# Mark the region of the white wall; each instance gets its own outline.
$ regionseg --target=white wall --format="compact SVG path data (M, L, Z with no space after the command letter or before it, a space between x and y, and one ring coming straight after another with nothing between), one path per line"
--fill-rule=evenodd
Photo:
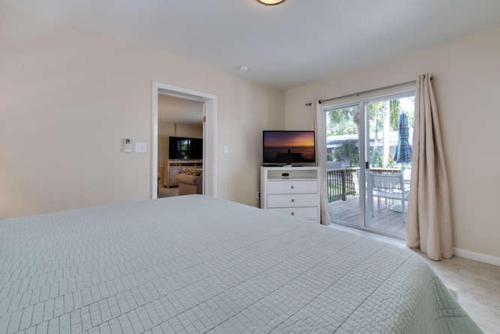
M120 154L120 138L130 137L138 141L151 142L151 104L152 82L156 81L216 95L219 103L219 189L221 197L257 206L258 178L258 167L261 161L261 131L266 128L283 128L284 96L282 92L246 81L203 65L196 64L168 53L135 47L117 41L67 27L54 26L41 29L36 25L31 26L30 18L10 16L8 29L0 29L0 218L18 216L73 208L150 198L151 146L148 154ZM224 154L222 148L225 143L229 146L229 153Z
M312 108L303 106L307 102L313 102L317 98L326 98L412 80L420 73L430 72L434 74L437 97L440 109L448 167L451 181L452 208L454 219L456 247L472 251L500 257L500 222L499 213L500 191L500 29L480 33L449 44L413 54L401 59L336 78L312 83L286 91L285 114L285 122L288 129L309 129L313 127Z

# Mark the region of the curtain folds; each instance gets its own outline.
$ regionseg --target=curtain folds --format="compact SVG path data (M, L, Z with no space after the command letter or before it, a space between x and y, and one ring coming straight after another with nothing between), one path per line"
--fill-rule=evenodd
M453 244L452 221L450 205L449 187L437 104L430 74L424 74L418 76L417 83L415 118L414 126L411 189L407 228L407 243L409 247L419 249L434 260L453 257Z
M316 109L314 112L314 118L316 138L316 153L319 170L320 188L320 195L321 217L321 224L326 225L330 225L330 217L328 209L327 183L326 176L326 154L323 153L326 152L326 131L325 118L322 106L319 101L316 101Z

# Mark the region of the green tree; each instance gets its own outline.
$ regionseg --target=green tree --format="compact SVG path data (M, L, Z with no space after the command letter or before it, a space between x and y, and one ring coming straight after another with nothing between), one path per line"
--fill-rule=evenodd
M398 99L392 99L394 100L390 100L390 121L391 129L394 130L398 130L399 126L399 118L401 110L400 105L400 100Z
M357 134L358 132L359 115L357 106L353 106L344 108L332 110L327 113L327 135L330 136L346 135L353 134Z
M345 162L349 164L349 166L359 166L359 151L356 140L349 140L344 142L341 146L335 149L334 153L334 157L335 161L341 162Z

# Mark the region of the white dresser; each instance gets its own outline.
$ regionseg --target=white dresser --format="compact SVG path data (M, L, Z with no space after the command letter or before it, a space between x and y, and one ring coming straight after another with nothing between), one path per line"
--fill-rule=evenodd
M296 217L314 223L320 223L319 171L318 167L261 167L261 191L260 204L262 209L266 209L276 213Z

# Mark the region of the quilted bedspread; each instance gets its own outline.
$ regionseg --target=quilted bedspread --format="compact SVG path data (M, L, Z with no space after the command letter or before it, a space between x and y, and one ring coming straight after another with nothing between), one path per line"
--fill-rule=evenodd
M453 299L441 282L425 263L410 251L348 233L230 202L214 200L201 196L188 196L177 198L92 208L0 221L0 333L320 333L476 333L481 331Z

